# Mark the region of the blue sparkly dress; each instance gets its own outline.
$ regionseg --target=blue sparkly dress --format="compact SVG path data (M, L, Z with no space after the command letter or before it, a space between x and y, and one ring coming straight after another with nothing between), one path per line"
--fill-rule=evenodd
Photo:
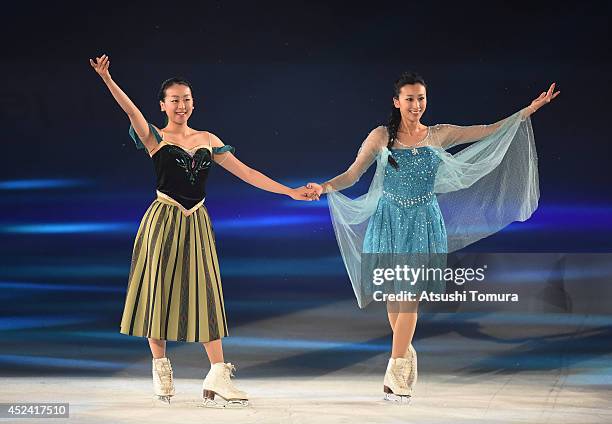
M375 211L369 221L364 240L363 253L447 253L447 236L443 217L434 192L434 183L440 160L434 151L426 146L415 149L395 149L391 151L399 166L399 170L387 164L384 170L383 191Z
M394 260L397 256L407 254L414 264L446 264L446 253L455 251L494 233L515 221L526 221L537 207L539 198L539 185L535 144L528 112L525 108L502 120L490 125L461 126L446 124L430 126L426 137L418 144L422 147L402 149L388 148L389 134L386 127L376 127L364 141L353 164L343 173L325 183L332 222L342 257L360 308L372 302L372 293L376 290L371 276L372 262L379 264ZM375 163L376 171L367 193L354 199L345 196L341 191L355 184L370 166ZM470 144L453 155L446 150L462 144ZM393 156L399 167L395 168L389 162L389 156ZM394 291L406 285L396 283ZM433 281L434 286L439 289L438 282Z

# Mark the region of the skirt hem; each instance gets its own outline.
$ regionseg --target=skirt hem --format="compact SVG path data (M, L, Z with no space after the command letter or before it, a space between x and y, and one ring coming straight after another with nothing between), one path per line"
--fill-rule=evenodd
M162 338L150 337L146 335L135 334L131 334L123 331L119 331L119 333L127 336L143 338L159 340L179 342L196 343L206 343L211 342L217 340L221 340L229 335L221 335L220 337L207 340L202 340L198 339L194 340L185 339L169 338Z

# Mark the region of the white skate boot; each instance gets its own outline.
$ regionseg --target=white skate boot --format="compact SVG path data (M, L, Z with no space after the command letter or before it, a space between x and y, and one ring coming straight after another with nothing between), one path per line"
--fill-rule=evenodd
M404 358L390 358L384 378L384 400L404 404L409 404L411 397L411 391L407 384L407 380L406 378L410 372L410 361Z
M165 357L152 360L152 371L154 391L156 399L166 404L170 404L170 399L175 393L175 389L173 379L173 374L171 364L168 358Z
M410 361L410 371L407 376L407 385L409 388L412 396L418 377L418 371L417 354L412 344L410 344L404 358Z
M243 407L248 406L248 395L244 392L237 389L232 383L230 378L234 376L235 367L230 363L224 363L220 362L212 365L210 370L204 380L203 385L203 390L204 406L216 408L231 407ZM214 399L216 395L225 401L225 403L219 402Z

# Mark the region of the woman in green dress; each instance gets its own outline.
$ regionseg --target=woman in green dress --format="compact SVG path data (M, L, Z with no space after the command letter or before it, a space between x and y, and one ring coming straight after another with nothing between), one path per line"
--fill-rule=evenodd
M143 217L135 241L125 305L120 330L124 334L147 338L153 357L152 368L155 396L168 404L175 392L171 364L165 353L167 340L202 343L212 366L203 383L203 394L206 406L248 405L248 395L235 388L230 380L234 366L224 361L221 338L228 335L226 317L214 234L204 201L206 180L211 166L216 163L249 184L270 192L286 195L296 200L312 200L313 191L303 187L292 189L278 183L243 163L234 156L234 148L225 144L212 132L196 130L188 126L188 121L194 110L192 87L189 82L178 78L169 79L163 83L159 93L159 107L167 116L166 126L160 129L148 122L140 111L109 75L110 59L106 54L89 61L131 122L130 133L138 148L145 148L153 162L157 180L157 196ZM214 401L216 394L227 403Z

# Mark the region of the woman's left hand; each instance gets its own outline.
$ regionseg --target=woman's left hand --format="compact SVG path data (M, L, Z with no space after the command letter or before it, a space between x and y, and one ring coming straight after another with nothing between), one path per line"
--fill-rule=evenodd
M549 91L542 92L539 97L532 101L529 107L532 114L540 108L545 105L549 103L559 95L560 91L554 92L556 83L552 83L548 90Z

